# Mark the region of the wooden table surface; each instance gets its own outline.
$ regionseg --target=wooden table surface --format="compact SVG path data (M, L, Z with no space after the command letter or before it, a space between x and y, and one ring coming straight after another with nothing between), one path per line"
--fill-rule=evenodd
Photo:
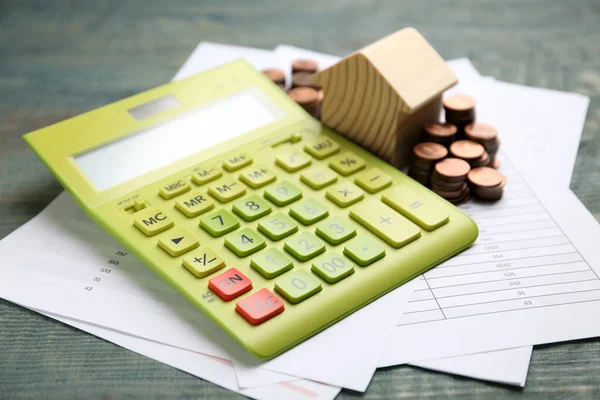
M169 81L200 40L270 48L282 42L342 56L401 27L413 26L420 30L445 59L468 56L482 74L512 82L580 93L591 97L590 105L571 186L586 207L600 220L600 43L600 3L596 0L581 1L547 0L532 1L458 0L376 0L230 1L208 0L23 1L1 0L0 5L0 239L41 211L63 189L21 139L22 134ZM235 399L239 395L5 301L0 302L0 399L49 399L204 398ZM495 398L502 397L570 398L600 398L600 340L591 340L536 347L532 359L527 386L523 390L401 366L378 371L364 397L374 399L425 397ZM357 393L343 391L339 398L360 397Z

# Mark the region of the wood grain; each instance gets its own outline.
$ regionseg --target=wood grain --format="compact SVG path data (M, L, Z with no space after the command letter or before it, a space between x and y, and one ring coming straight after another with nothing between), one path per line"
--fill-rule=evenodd
M457 82L457 78L444 61L419 32L413 28L405 28L384 37L348 56L326 69L315 74L313 79L323 87L324 96L321 120L324 124L334 129L388 162L400 168L408 166L410 149L421 136L422 126L430 121L432 106L438 106L439 96ZM434 120L439 119L436 114Z
M99 0L93 2L0 0L0 238L5 236L42 210L61 191L60 185L20 138L22 134L169 81L200 40L269 48L285 43L343 56L404 26L415 26L446 59L468 56L482 74L521 84L577 92L591 97L590 106L571 185L572 189L596 218L600 220L600 51L600 7L597 0L565 1L426 0L418 1L377 0L307 0L300 2L173 0L168 2ZM2 300L0 304L0 399L196 399L200 398L241 399L239 395ZM365 396L343 390L340 399L447 398L536 398L543 399L600 398L600 339L535 347L526 388L522 390L403 366L378 370Z

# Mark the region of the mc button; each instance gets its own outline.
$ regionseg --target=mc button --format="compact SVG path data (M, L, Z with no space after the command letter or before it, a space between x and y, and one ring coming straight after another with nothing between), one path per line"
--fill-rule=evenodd
M134 222L134 226L147 236L153 236L166 230L174 226L174 220L159 209L155 208L147 208L135 214Z
M235 268L231 268L223 273L209 280L208 287L224 301L229 301L251 290L252 288L252 283L249 278L248 278Z

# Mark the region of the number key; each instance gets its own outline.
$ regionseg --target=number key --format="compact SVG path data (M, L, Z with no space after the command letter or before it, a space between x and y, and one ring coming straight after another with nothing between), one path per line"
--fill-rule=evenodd
M291 216L298 220L305 225L310 225L328 216L329 212L327 208L315 200L311 199L306 199L298 203L297 203L291 207L289 212Z
M240 224L239 220L226 210L222 209L220 210L205 216L200 219L200 226L209 233L212 237L219 237L238 228Z
M337 245L355 236L356 234L356 227L351 223L342 217L337 216L317 224L316 233L332 245Z
M227 237L225 241L225 246L235 253L239 257L245 257L267 246L263 237L253 230L249 228L246 228Z
M258 230L272 240L276 241L286 237L298 231L298 224L284 214L279 213L273 215L270 217L259 222L258 226Z
M281 277L275 284L275 290L291 303L295 304L299 303L316 294L322 290L322 286L318 279L308 272L302 269L291 274Z
M270 186L265 190L264 195L265 197L276 205L282 207L287 205L301 198L302 194L301 190L297 187L286 181L282 181L278 183Z
M256 195L254 195L247 198L240 199L233 203L233 211L239 216L247 222L254 221L268 214L272 211L270 204L260 197Z
M333 284L338 282L354 273L354 264L349 260L340 254L338 253L330 253L317 259L312 263L311 270L317 275L328 283Z
M263 276L268 279L271 279L293 268L293 260L277 248L270 248L270 249L256 256L252 257L250 265Z
M306 261L326 251L325 245L322 241L312 234L308 232L304 232L286 241L284 245L284 249L300 261Z

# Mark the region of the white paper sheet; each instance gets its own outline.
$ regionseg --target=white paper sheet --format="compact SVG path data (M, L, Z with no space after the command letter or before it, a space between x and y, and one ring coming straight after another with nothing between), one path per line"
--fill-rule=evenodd
M436 360L429 360L426 366L422 364L416 365L442 372L520 386L524 386L526 379L530 356L533 348L530 346L525 348L504 350L497 354L491 352L488 359L485 353L479 354L472 358L467 355L443 359L438 364ZM279 65L287 66L285 70L288 78L291 74L290 65L295 59L308 58L316 60L321 70L337 62L341 58L288 45L280 45L275 48L275 53L279 60ZM448 64L459 78L460 83L449 93L460 92L470 93L474 88L481 89L481 76L467 58L448 61ZM238 382L242 386L251 382L261 382L256 375L259 371L247 368L241 369L235 363ZM270 376L261 370L260 375L267 383L269 378L274 379L278 376ZM494 80L487 77L486 81L490 84Z
M117 245L79 210L73 201L62 194L46 211L35 218L35 222L24 229L27 251L25 260L19 255L2 264L13 266L0 284L1 297L30 307L88 322L165 344L222 358L235 358L246 365L252 364L246 351L203 315ZM290 374L356 390L365 390L376 368L379 356L395 327L398 317L413 291L412 285L404 285L384 298L368 306L270 362L270 368L286 374ZM237 49L221 48L219 57L213 57L215 45L204 43L188 60L180 77L192 74L210 65L205 61L218 59L222 62L237 58ZM244 56L258 68L265 54L262 50L245 49ZM338 325L350 330L354 335L330 334L339 331ZM14 268L20 261L22 268ZM365 346L354 346L357 341ZM380 315L393 315L382 319ZM355 368L347 368L350 362Z

